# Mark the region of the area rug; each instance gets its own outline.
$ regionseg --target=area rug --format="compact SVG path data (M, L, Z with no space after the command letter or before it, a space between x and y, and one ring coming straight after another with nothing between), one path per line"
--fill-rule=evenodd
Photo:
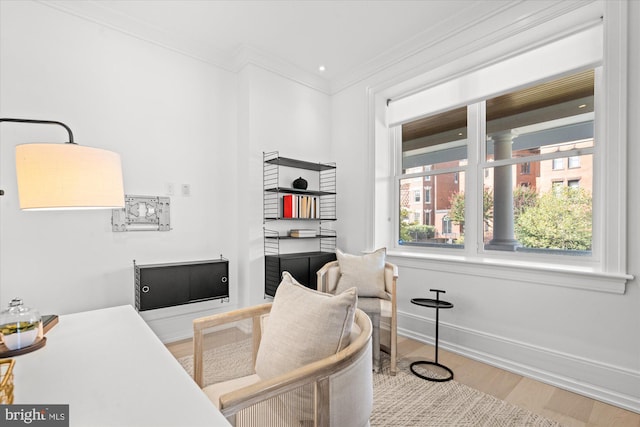
M374 406L370 421L372 427L439 427L450 426L473 427L560 427L558 423L455 381L441 382L430 382L414 376L409 370L408 361L401 358L398 362L398 373L394 377L389 374L389 356L382 352L380 373L373 373L374 393ZM249 374L251 361L251 340L242 340L235 344L224 345L205 351L204 360L205 369L204 380L206 385ZM192 375L193 365L192 355L177 359L188 373Z

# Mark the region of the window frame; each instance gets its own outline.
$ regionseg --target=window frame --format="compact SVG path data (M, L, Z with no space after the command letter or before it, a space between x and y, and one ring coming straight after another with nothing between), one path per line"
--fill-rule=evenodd
M512 157L508 159L496 160L487 156L486 119L486 101L492 97L466 105L467 113L467 136L466 145L468 158L457 165L441 169L424 168L425 170L418 172L403 173L404 169L402 158L403 149L401 137L395 144L396 156L399 162L395 166L395 188L399 191L402 181L411 178L433 176L450 172L457 176L461 171L468 176L486 177L490 175L488 171L501 166L515 166L517 172L523 164L529 165L529 173L531 162L551 161L551 171L566 171L565 158L595 155L596 134L592 146L556 151L523 157ZM462 250L468 240L472 247L477 248L477 255L493 257L497 249L487 247L484 243L484 234L483 201L484 179L477 179L476 188L471 188L469 180L463 190L465 195L465 244L453 245L442 243L421 244L410 242L398 243L398 246L425 247L427 251L438 251L444 249ZM524 253L522 256L537 262L565 263L557 261L557 255L575 257L579 252L570 250L566 251L524 248L513 251ZM596 66L594 70L594 98L597 104L602 94L597 92L601 90L602 66ZM573 263L588 265L598 261L593 251L580 252L581 260L572 260ZM558 192L569 183L563 178L552 178L552 190ZM474 224L476 235L468 235L469 224ZM475 205L466 201L471 194L476 201ZM545 78L546 81L552 81L560 77L552 75ZM393 132L398 135L402 135L401 124ZM472 162L470 153L476 152L476 160ZM452 234L445 232L444 219L442 225L443 234ZM461 107L457 106L444 111L456 110ZM466 254L472 256L476 255L471 251ZM507 253L506 257L518 257ZM532 86L540 83L536 82L526 86ZM433 150L437 149L438 145L433 145ZM393 208L399 211L399 205ZM476 125L468 126L473 121ZM399 228L396 235L400 234Z
M561 192L565 185L565 183L564 179L556 179L552 180L552 187L551 185L552 190L556 196L558 196L560 192Z
M452 222L450 218L446 215L442 218L442 227L443 231L442 233L443 235L452 234Z
M568 163L567 168L570 169L576 169L581 167L581 165L580 156L569 156L568 159ZM573 158L573 163L572 161Z
M560 171L565 169L564 166L564 158L556 158L552 159L552 170L555 171ZM559 165L555 162L559 161L560 163Z
M470 69L477 69L488 63L492 64L511 57L513 53L526 52L531 47L531 39L514 37L516 41L509 41L510 51L486 48L488 53L479 53L477 67L469 66L469 62L455 59L448 63L447 75L426 72L420 79L415 78L408 83L395 82L389 86L380 86L369 91L370 109L370 121L375 148L371 169L375 189L372 193L372 247L387 246L389 255L409 266L424 260L442 268L454 268L462 273L481 276L513 279L517 281L613 293L624 293L627 281L634 278L626 272L626 229L627 221L626 198L626 122L627 118L626 87L627 5L622 2L604 2L592 5L603 19L603 64L607 65L601 77L602 97L596 107L596 120L594 134L597 141L607 141L607 149L596 143L594 150L594 175L593 192L601 196L594 198L594 235L598 232L600 242L594 241L593 255L587 263L573 257L568 261L549 259L533 260L511 253L482 253L477 250L477 243L466 245L462 253L456 249L412 247L399 247L396 240L398 223L392 218L399 205L396 195L393 170L398 164L396 147L401 141L399 134L378 119L386 115L388 100L403 97L463 75ZM594 24L591 20L573 29L566 26L555 35L547 33L547 39L552 41ZM482 201L466 188L467 205L475 205L477 210ZM477 236L480 226L474 221L465 223L465 234L472 233ZM482 168L477 169L478 176L468 176L465 183L482 182ZM384 164L385 159L390 162L386 169L372 166ZM469 162L478 160L470 157L481 154L468 152ZM473 126L474 117L471 113L468 126ZM548 42L542 37L535 47ZM496 56L491 56L493 52L501 52ZM387 193L378 193L383 188ZM594 12L590 19L595 19Z

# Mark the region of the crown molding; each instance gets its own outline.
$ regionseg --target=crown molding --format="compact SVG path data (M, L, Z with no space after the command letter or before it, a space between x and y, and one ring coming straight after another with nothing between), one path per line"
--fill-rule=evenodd
M285 78L328 95L334 95L351 86L367 80L390 80L406 79L451 60L451 54L460 55L501 40L572 11L593 3L598 0L575 0L559 2L551 2L543 10L534 2L522 0L507 2L478 2L408 40L382 53L373 59L329 80L316 74L304 70L291 63L268 52L249 45L243 45L234 52L225 52L210 45L178 33L167 31L112 9L107 3L94 0L34 0L39 4L44 5L155 45L187 56L227 71L237 73L248 65L254 65L279 75ZM479 34L478 39L469 42L469 34ZM441 49L448 42L446 52Z
M91 0L80 1L70 0L34 0L40 4L57 10L138 39L192 58L223 69L227 71L233 71L233 60L231 56L222 51L211 46L188 37L161 29L146 22L127 15L108 7L108 3Z
M487 10L486 2L478 2L469 8L465 9L434 26L380 54L371 60L340 76L335 77L332 81L332 93L334 94L375 75L427 50L474 26L479 22L485 21L492 16L512 7L523 0L508 3L496 2L497 10ZM462 22L466 24L460 25L455 22Z
M109 8L108 4L92 0L81 1L67 0L54 0L50 1L36 0L37 3L48 6L63 12L167 49L187 56L225 70L237 73L249 64L255 65L298 83L326 94L330 94L330 85L328 80L303 70L289 62L269 53L247 45L241 46L237 51L230 54L200 41L173 32L169 32L143 21Z
M353 85L366 80L379 80L375 82L368 81L368 86L380 84L383 80L387 84L405 80L482 48L488 46L581 8L586 9L598 2L597 0L576 0L552 3L543 8L534 2L520 0L511 2L479 2L431 28L344 74L336 77L331 82L331 94L336 94ZM492 9L488 9L487 4L496 6Z

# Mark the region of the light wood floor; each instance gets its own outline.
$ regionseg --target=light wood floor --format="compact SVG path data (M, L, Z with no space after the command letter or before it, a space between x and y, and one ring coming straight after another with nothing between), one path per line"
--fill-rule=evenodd
M440 349L438 361L453 370L456 381L554 420L568 427L640 427L640 414L622 409L515 374ZM409 361L420 360L433 360L433 347L404 337L398 337L398 357ZM210 334L205 343L205 348L215 342L219 344L246 337L244 333L236 328ZM166 345L176 358L192 354L192 343L190 339Z

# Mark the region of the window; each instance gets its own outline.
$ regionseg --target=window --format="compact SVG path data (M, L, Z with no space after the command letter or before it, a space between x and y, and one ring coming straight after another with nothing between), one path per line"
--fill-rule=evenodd
M552 165L552 169L555 170L560 170L564 169L564 159L560 158L558 159L553 159Z
M410 180L423 174L435 179L458 172L459 189L449 194L448 203L435 181L433 187L433 209L434 238L420 241L399 238L398 221L387 222L385 215L374 215L374 244L387 246L390 252L399 257L424 258L445 268L455 262L471 274L488 274L556 285L622 293L630 276L626 273L625 181L626 157L626 80L618 78L618 73L626 78L625 51L603 42L605 31L612 40L626 40L626 27L619 2L605 2L609 21L619 25L585 25L581 31L565 31L569 36L529 49L531 39L516 37L517 43L506 43L517 54L513 56L480 53L472 71L464 61L456 59L446 65L450 80L435 72L412 79L412 89L406 82L372 93L370 123L376 123L376 117L386 117L388 129L374 128L376 165L389 161L389 170L372 167L376 190L373 202L376 212L387 212L392 205L391 218L397 219L399 194ZM496 229L510 216L515 223L532 198L548 192L555 199L554 182L562 180L562 197L573 197L570 202L587 217L588 249L568 248L535 248L532 243L508 242L507 248L491 247ZM526 117L516 112L508 119L495 116L501 95L524 94L527 89L580 74L591 72L587 96L592 102L588 110L553 118L530 116L536 123L509 125L508 120ZM433 127L429 137L412 141L404 137L407 130L436 117L442 118L440 130ZM430 171L409 168L409 158L428 152L457 163L443 166L437 161L421 162L433 166ZM452 150L464 148L455 137L455 110L466 109L467 124L459 140L464 139L466 150L464 157L455 158ZM510 153L503 152L506 129L519 130L511 136L514 144ZM448 243L437 237L448 228L448 221L453 234L461 233ZM461 218L448 214L454 204L464 207ZM495 188L505 170L510 170L511 179ZM579 187L569 189L569 181L578 179ZM595 275L599 279L588 283L582 279ZM520 180L518 171L526 171L530 174ZM602 63L607 63L608 73L602 73ZM620 221L604 221L603 218L616 218ZM606 141L606 150L597 141ZM550 110L560 111L555 104Z
M580 186L580 180L578 179L571 179L573 180L568 180L568 187L573 188L579 188Z
M558 173L564 174L564 159L579 151L591 161L594 145L594 92L595 70L588 70L527 87L486 100L486 118L485 167L492 169L493 180L485 180L484 187L488 197L485 219L491 225L483 237L484 249L515 251L523 248L529 251L550 251L563 254L590 254L592 246L591 188L585 188L585 198L578 200L555 187L565 179L559 179ZM515 174L516 166L531 168L532 162L538 172L536 180L526 189L518 185L518 179ZM585 171L587 180L591 181L590 171ZM551 160L551 172L545 165ZM553 224L542 229L541 223ZM571 207L570 212L564 212L567 206ZM553 188L547 187L550 181Z
M415 190L414 193L414 202L420 202L421 198L421 195L419 190Z
M431 215L432 211L428 209L429 210L425 210L425 222L424 220L425 225L431 225L432 221L432 219Z
M452 223L451 219L447 216L444 216L442 220L442 234L444 235L448 235L452 233Z
M568 158L568 168L572 169L579 168L581 164L580 161L580 157L578 156L572 156Z
M564 181L552 181L552 192L556 197L560 197L562 193L564 185Z
M399 182L399 190L421 186L426 181L430 181L432 186L425 188L425 203L429 203L436 214L434 225L426 229L423 224L419 224L414 221L407 221L403 212L410 208L404 198L400 198L399 211L400 222L398 239L402 244L436 246L440 245L462 247L463 245L452 240L443 241L439 236L446 234L461 233L460 228L464 223L464 189L461 185L466 168L467 148L466 134L467 130L467 109L463 107L414 122L402 126L401 162L402 176ZM421 227L423 233L414 233L415 229ZM447 220L442 219L446 216Z
M400 188L419 185L423 176L433 176L435 211L442 214L431 239L413 240L403 229L415 225L402 221L398 241L402 244L464 248L467 220L466 207L469 203L461 177L468 173L477 176L474 170L483 169L482 194L475 195L482 203L482 250L487 251L540 251L589 255L592 248L591 188L583 185L584 195L579 199L563 191L564 183L577 184L565 177L564 162L565 158L576 158L583 164L591 164L594 150L594 92L595 70L591 69L526 87L472 104L415 120L402 125ZM468 152L473 149L472 138L468 138L468 116L477 116L483 121L487 136L475 135L476 140L481 144L482 157L473 164L469 163ZM533 168L536 172L536 178L523 181L515 171L530 173ZM591 168L584 168L584 182L592 182ZM438 236L456 234L456 239L443 240ZM399 210L408 208L401 199ZM425 192L425 201L431 201L431 195ZM542 228L541 223L557 225ZM570 213L563 212L567 206L571 206Z

